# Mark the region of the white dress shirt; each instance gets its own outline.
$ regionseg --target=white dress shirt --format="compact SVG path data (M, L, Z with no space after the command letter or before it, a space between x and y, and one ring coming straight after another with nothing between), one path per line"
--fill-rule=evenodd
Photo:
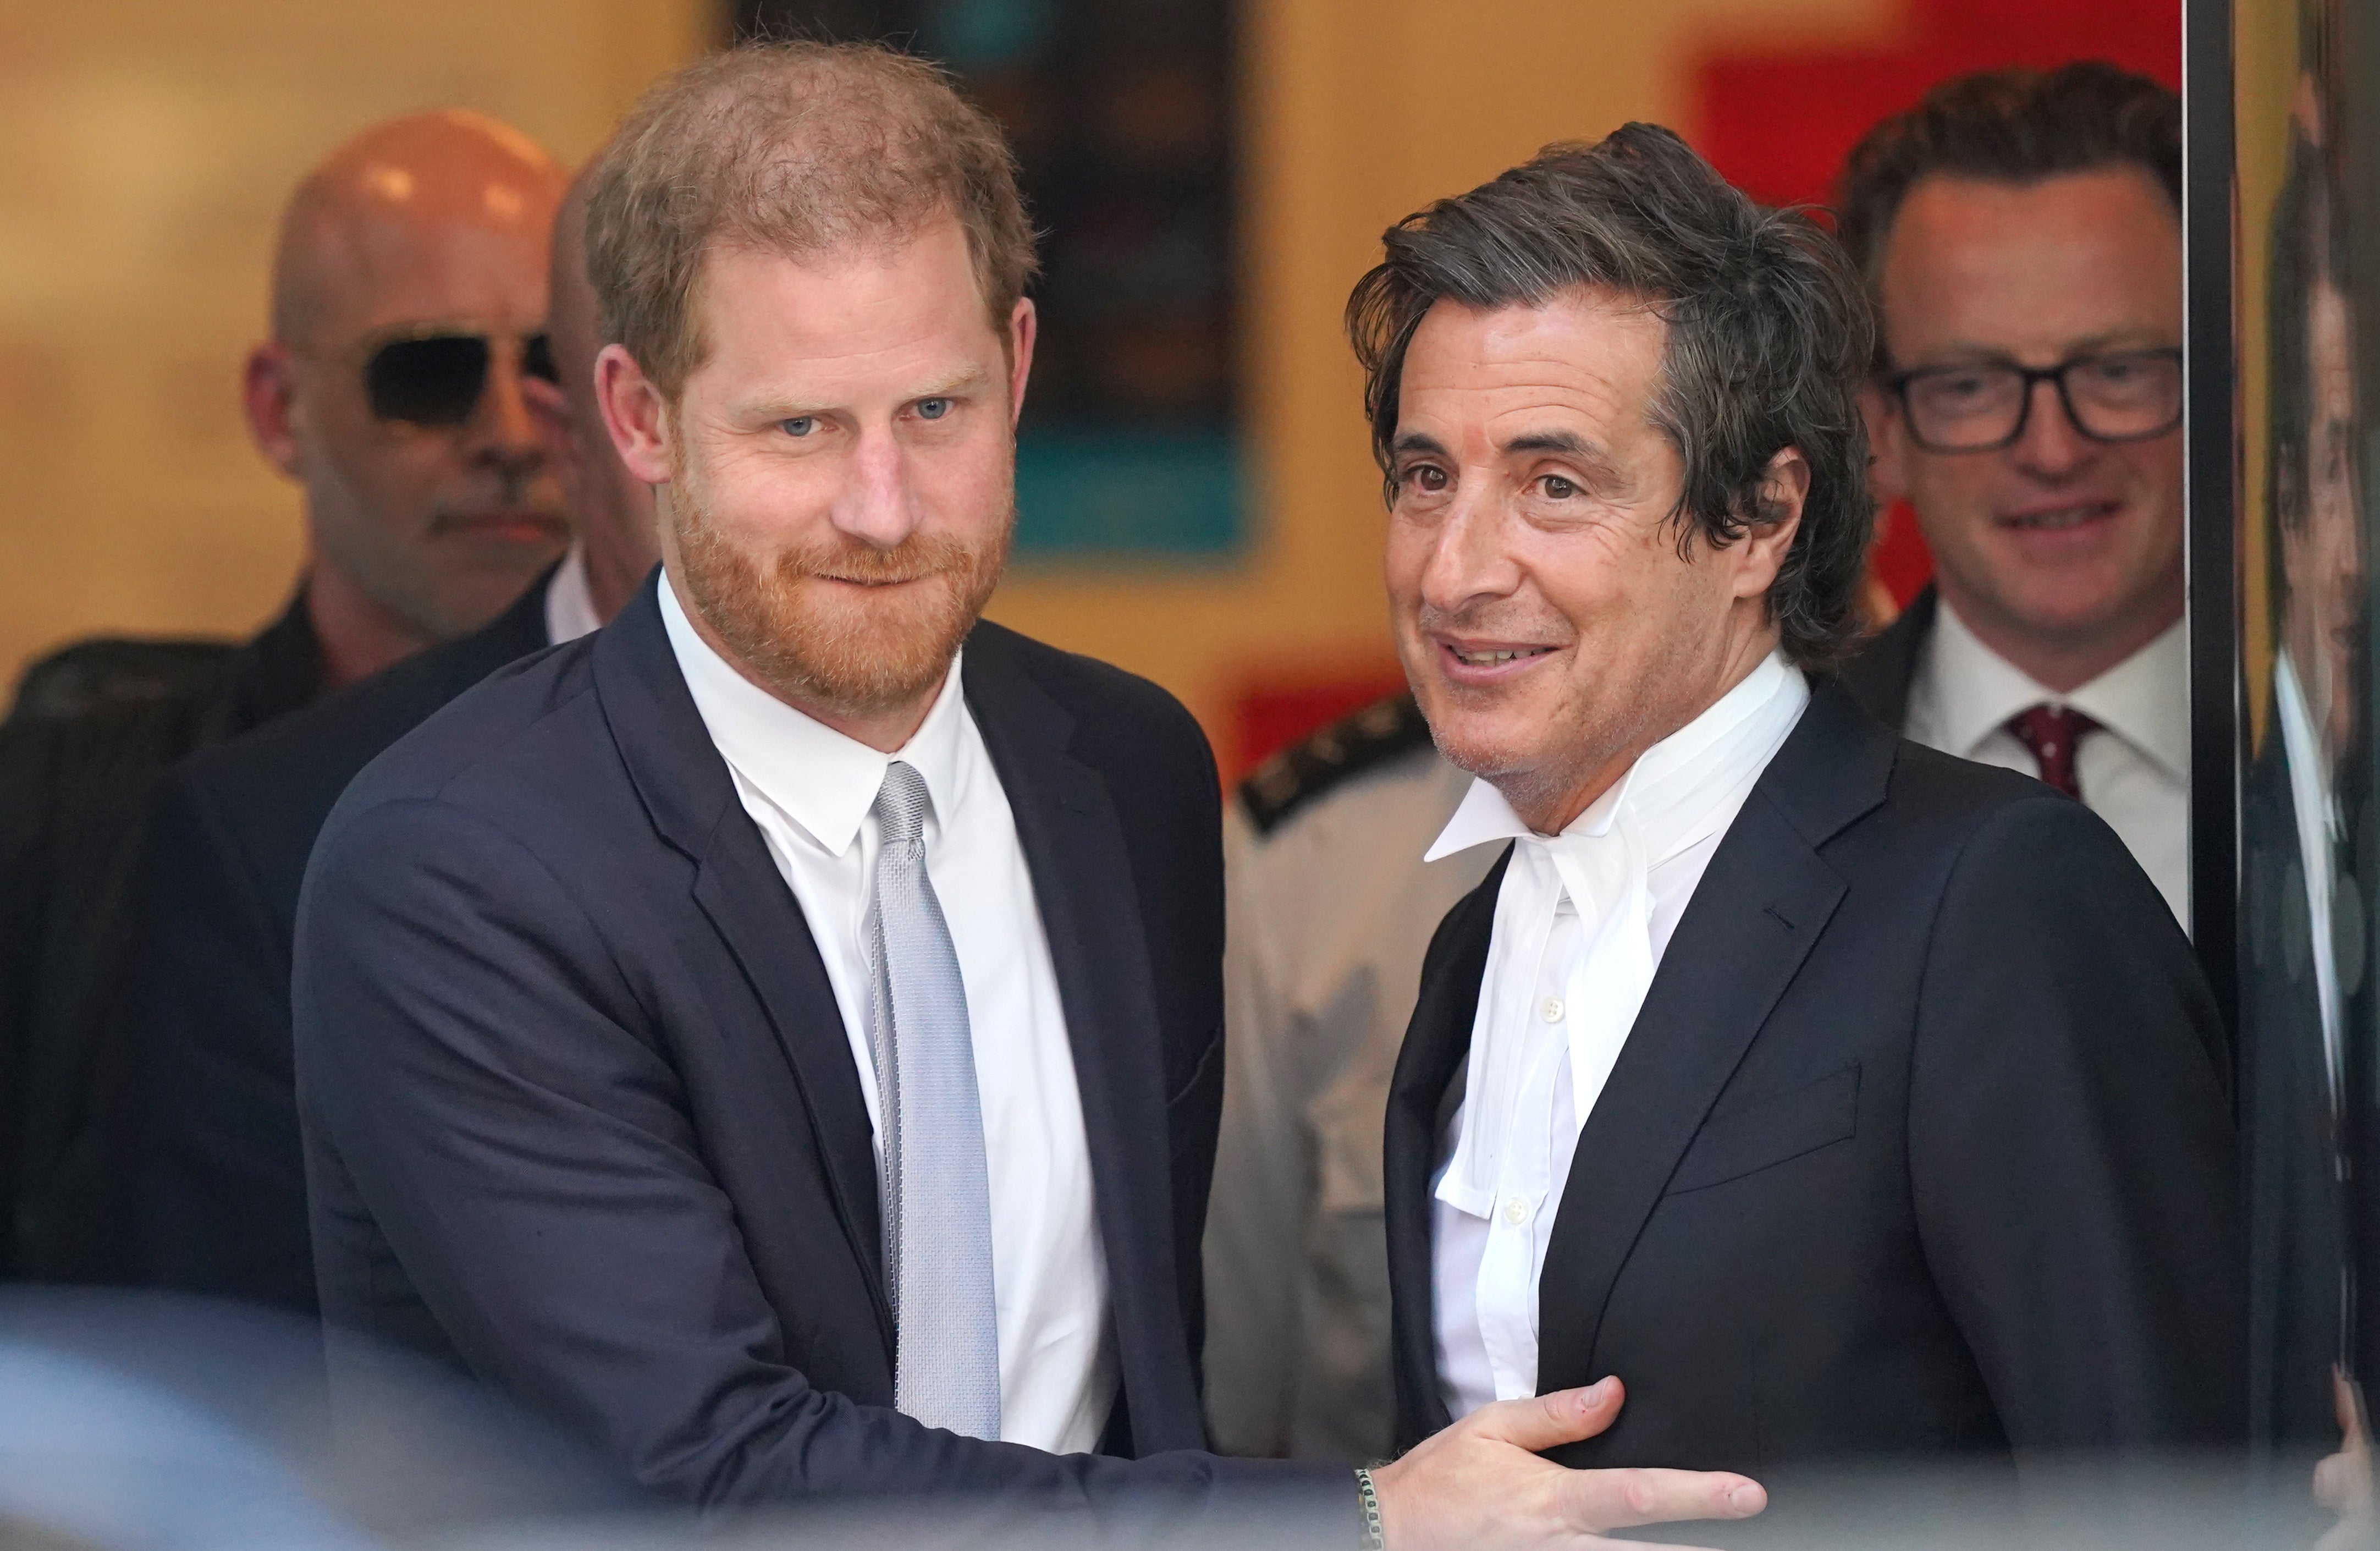
M595 631L602 623L593 603L582 543L574 541L548 587L544 610L548 645L558 645Z
M1809 690L1800 671L1773 654L1700 716L1654 746L1558 837L1536 835L1486 780L1475 781L1427 859L1493 841L1516 840L1499 894L1470 1047L1464 1099L1449 1130L1453 1143L1434 1181L1433 1262L1438 1371L1446 1403L1458 1419L1488 1402L1537 1393L1539 1277L1579 1135L1618 1059L1677 923L1726 831L1808 704Z
M988 1160L1003 1439L1064 1454L1095 1448L1117 1392L1116 1362L1109 1338L1107 1272L1095 1218L1093 1176L1064 1016L1038 906L1006 795L963 696L956 660L922 727L894 756L834 732L748 681L700 639L666 580L659 594L668 637L697 708L805 918L828 971L870 1119L880 1141L881 1119L870 1051L871 1012L863 924L880 836L871 810L892 758L917 768L931 799L925 831L928 873L950 929L965 986Z
M2081 799L2119 835L2186 929L2190 923L2188 645L2185 623L2178 622L2133 655L2068 694L2051 692L1985 645L1944 599L1913 675L1904 733L1913 740L1957 756L2039 776L2041 765L2006 725L2009 719L2039 703L2072 707L2100 723L2100 730L2083 734L2074 756Z
M2290 786L2309 922L2323 1043L2333 1103L2337 1103L2342 1074L2340 1042L2341 1001L2333 926L2336 847L2343 832L2342 817L2328 781L2328 767L2313 717L2287 649L2278 653L2275 670L2275 702Z

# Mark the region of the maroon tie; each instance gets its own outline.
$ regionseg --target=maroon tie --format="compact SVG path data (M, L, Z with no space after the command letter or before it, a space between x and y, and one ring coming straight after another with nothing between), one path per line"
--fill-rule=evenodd
M2034 706L2008 720L2007 729L2028 748L2038 764L2042 781L2070 797L2081 798L2076 771L2076 751L2081 737L2101 727L2093 718L2070 707L2054 707L2046 703Z

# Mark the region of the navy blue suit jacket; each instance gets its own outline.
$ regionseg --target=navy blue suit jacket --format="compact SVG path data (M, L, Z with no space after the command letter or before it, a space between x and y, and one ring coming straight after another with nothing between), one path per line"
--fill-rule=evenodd
M312 1312L316 1301L291 1059L290 956L302 878L315 838L345 788L371 760L433 712L500 667L545 646L548 573L480 631L428 650L327 700L184 761L164 781L142 868L147 965L140 1043L136 1273L145 1284Z
M1200 1239L1221 1093L1220 793L1213 763L1195 721L1160 689L984 623L969 638L961 682L1010 801L1046 929L1082 1092L1122 1385L1108 1447L1141 1461L1050 1455L928 1429L893 1411L893 1328L882 1269L877 1175L858 1075L819 950L686 692L650 584L613 627L494 676L408 735L350 786L315 849L299 912L294 986L298 1081L324 1318L444 1354L592 1439L648 1485L703 1506L780 1501L821 1492L984 1491L1101 1507L1160 1501L1168 1511L1245 1507L1231 1488L1275 1489L1350 1535L1354 1491L1343 1472L1176 1452L1199 1448Z

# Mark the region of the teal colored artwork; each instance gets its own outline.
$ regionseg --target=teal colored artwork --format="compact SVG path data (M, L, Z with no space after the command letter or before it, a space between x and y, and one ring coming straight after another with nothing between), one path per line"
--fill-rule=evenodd
M1222 557L1235 551L1245 530L1245 485L1242 451L1227 429L1171 432L1099 429L1028 430L1020 440L1016 469L1017 552L1020 556L1138 556Z

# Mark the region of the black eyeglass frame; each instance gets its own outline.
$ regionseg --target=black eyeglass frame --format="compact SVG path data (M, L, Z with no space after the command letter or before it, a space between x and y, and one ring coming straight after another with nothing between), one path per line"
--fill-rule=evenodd
M2066 376L2077 367L2115 360L2131 359L2169 360L2179 373L2184 364L2184 350L2177 347L2150 349L2100 351L2069 358L2052 368L2034 369L2008 360L1991 361L1984 369L1970 365L1921 367L1896 372L1885 377L1885 385L1898 405L1913 442L1922 449L1940 455L2002 451L2020 441L2030 422L2037 385L2045 381L2053 384L2067 421L2082 437L2106 445L2121 445L2155 439L2178 429L2185 419L2186 393L2177 392L2173 415L2155 429L2119 435L2103 434L2087 427L2077 411ZM1986 444L1947 446L1929 441L1918 429L1918 419L1909 400L1909 384L1924 376L1975 371L1981 369L2012 372L2022 381L2015 426L2004 438Z
M352 346L349 352L364 387L368 408L383 423L410 425L422 430L449 430L468 422L485 397L495 366L498 340L511 340L517 351L516 369L521 376L559 385L559 371L552 355L550 330L544 326L512 333L452 325L427 324L407 326L368 336ZM373 373L388 351L398 347L444 341L475 343L481 352L478 381L468 404L458 405L456 411L426 417L385 410Z

